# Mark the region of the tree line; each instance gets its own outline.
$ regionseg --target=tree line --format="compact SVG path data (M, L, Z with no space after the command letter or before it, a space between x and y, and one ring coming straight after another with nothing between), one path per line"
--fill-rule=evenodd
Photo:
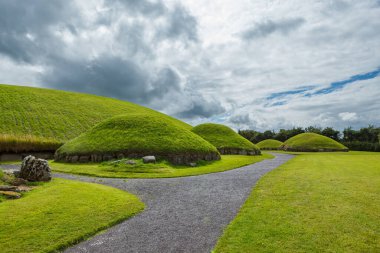
M273 130L267 130L263 132L252 130L239 130L238 133L242 136L254 143L257 143L263 140L268 139L275 139L283 142L292 137L301 133L307 133L305 132L321 134L328 137L340 142L346 146L351 150L374 151L380 152L380 127L376 127L372 125L368 126L355 131L352 127L345 128L342 132L331 127L321 128L322 127L310 126L305 128L299 127L294 127L290 129L281 129L277 132Z

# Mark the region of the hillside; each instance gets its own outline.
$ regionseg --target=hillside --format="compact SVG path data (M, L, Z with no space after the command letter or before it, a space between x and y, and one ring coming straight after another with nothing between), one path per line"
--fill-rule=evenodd
M79 135L101 121L117 115L129 113L142 113L148 115L155 115L165 118L185 127L183 128L191 129L190 125L148 108L137 105L129 102L93 95L55 90L38 88L6 85L0 85L0 152L17 152L39 150L53 150L62 143Z
M328 137L324 136L314 133L303 133L295 136L285 141L281 148L285 150L294 151L312 151L310 152L317 151L348 151L348 148L336 141Z
M166 159L176 164L184 164L201 160L216 160L220 159L220 155L215 147L200 137L189 130L180 123L174 121L168 117L156 114L157 115L142 113L131 113L124 115L116 116L100 123L78 137L69 141L57 150L56 155L56 160L70 162L85 162L90 161L97 162L119 158L129 157L134 158L139 158L146 155L154 155L160 158Z
M221 154L260 154L260 151L258 147L243 137L238 134L230 128L226 126L219 124L207 123L196 126L191 130L212 144L218 149Z
M276 150L280 148L283 143L283 142L277 140L271 139L266 139L256 144L256 146L260 148L262 150Z

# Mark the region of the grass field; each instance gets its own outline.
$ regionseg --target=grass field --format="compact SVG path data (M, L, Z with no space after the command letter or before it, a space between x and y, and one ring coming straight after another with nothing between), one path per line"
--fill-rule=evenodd
M87 130L95 124L113 116L129 113L143 113L147 115L156 115L164 118L168 118L182 125L186 128L191 129L190 125L153 110L131 103L110 98L102 97L93 95L46 89L6 85L0 85L0 133L7 136L7 142L2 143L2 138L0 138L1 149L17 149L18 145L25 138L34 140L38 143L46 139L60 143L64 142L77 136Z
M348 151L348 148L336 141L328 137L324 136L314 133L303 133L292 137L285 141L283 145L283 149L291 151Z
M57 150L58 157L85 155L100 154L124 154L125 156L138 153L141 157L145 155L152 155L164 157L194 155L200 156L199 159L203 159L206 155L213 154L215 157L220 158L218 151L214 146L189 130L180 123L174 121L168 117L164 117L156 115L151 115L144 113L131 113L126 115L116 116L100 123L78 137L66 143Z
M273 156L269 154L258 156L223 155L221 161L205 162L196 167L180 166L176 166L172 165L167 162L161 162L154 164L144 164L136 159L137 165L113 164L111 162L82 164L63 163L51 162L50 164L53 169L52 171L100 177L138 178L161 178L178 177L198 175L229 170L240 167L267 159L273 158Z
M27 193L21 198L17 200L11 200L0 203L0 252L4 253L17 252L50 252L55 251L76 243L102 230L143 210L144 205L136 196L117 189L96 184L85 183L54 178L52 182L42 184L37 188Z
M264 176L258 183L237 216L225 230L216 247L214 252L380 252L380 154L365 152L350 152L348 153L312 153L299 155L282 166Z
M200 136L212 144L219 149L239 149L257 151L259 154L259 149L252 143L248 140L241 136L230 128L220 124L206 123L197 126L192 129L192 131Z
M256 144L256 146L260 148L262 150L278 150L283 144L283 142L277 140L271 139L266 139Z

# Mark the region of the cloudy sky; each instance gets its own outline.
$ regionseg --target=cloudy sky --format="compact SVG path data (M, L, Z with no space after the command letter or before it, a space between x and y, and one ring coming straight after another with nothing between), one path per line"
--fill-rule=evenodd
M123 99L156 109L193 124L204 122L214 122L226 124L237 129L249 128L258 130L283 128L295 126L331 126L341 129L346 126L361 127L370 124L380 125L380 0L374 0L286 0L212 0L206 1L178 0L93 0L89 1L69 0L0 0L0 83L34 86L90 93Z

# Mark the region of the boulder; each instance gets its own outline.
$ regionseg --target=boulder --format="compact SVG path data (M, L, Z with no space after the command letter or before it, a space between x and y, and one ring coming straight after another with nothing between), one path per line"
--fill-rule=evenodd
M136 162L133 160L127 160L125 163L125 164L130 165L136 165Z
M141 159L143 159L143 163L156 163L156 160L155 156L145 156Z
M21 197L21 194L17 192L9 191L0 191L0 194L4 196L9 199L17 199Z
M51 174L51 170L49 166L47 161L43 159L37 159L33 156L28 156L26 157L25 157L22 163L19 177L26 180L31 181L50 181L52 177Z
M196 167L197 165L197 163L189 163L189 166L192 167Z

